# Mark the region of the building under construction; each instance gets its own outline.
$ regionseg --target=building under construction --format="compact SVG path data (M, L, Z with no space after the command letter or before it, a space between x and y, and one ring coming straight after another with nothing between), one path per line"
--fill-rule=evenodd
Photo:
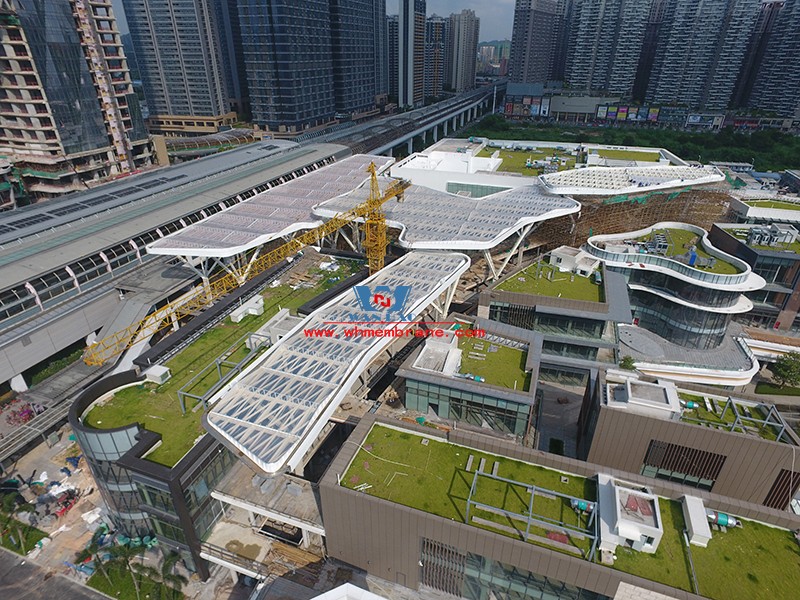
M0 173L0 204L8 208L82 189L110 177L127 174L151 163L150 141L144 127L110 0L55 0L21 3L16 0L0 0L0 158L11 165Z

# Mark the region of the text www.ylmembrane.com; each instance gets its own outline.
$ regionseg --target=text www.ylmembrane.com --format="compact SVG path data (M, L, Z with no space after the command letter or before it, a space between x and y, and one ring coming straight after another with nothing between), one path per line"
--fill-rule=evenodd
M355 338L370 337L375 338L430 337L444 337L448 332L452 332L457 337L484 338L486 334L485 330L479 329L457 329L453 330L435 329L424 329L417 327L404 329L394 328L366 327L353 326L345 328L340 332L333 328L312 328L304 329L304 337L321 338Z

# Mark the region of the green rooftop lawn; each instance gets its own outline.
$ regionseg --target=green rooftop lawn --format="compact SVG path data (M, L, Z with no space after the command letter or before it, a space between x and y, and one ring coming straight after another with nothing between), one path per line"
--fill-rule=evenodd
M531 374L525 372L525 364L527 352L478 338L471 338L461 337L458 342L462 353L460 373L465 374L469 373L483 377L487 384L525 391L530 390ZM470 352L486 356L484 360L477 356L471 357Z
M541 262L530 266L523 270L513 275L498 285L495 289L502 291L521 293L595 302L604 302L603 286L595 283L593 277L586 278L575 274L560 271L555 267Z
M490 158L494 152L499 151L499 158L503 160L497 172L510 172L533 176L541 175L545 169L536 167L528 168L526 165L529 158L532 161L543 160L547 157L554 157L565 158L567 162L565 166L559 165L559 171L575 169L575 157L568 152L556 150L555 148L536 148L531 151L508 150L500 148L493 148L486 146L475 156L480 157Z
M669 258L684 254L688 251L688 247L694 242L696 255L701 258L708 259L715 259L714 267L706 268L700 268L697 270L707 271L719 274L735 274L742 271L733 264L717 257L711 255L702 248L698 235L690 231L678 229L659 229L639 238L639 241L649 241L655 234L662 233L666 235L668 243L671 244L665 256Z
M702 396L679 392L679 396L682 400L698 402L698 408L683 410L682 421L689 423L719 425L728 430L735 421L734 411L730 407L724 411L725 403L709 398L711 404L715 411L708 411ZM747 418L744 406L738 403L736 407L748 432L756 433L765 440L776 441L779 429L772 425L764 425ZM765 410L759 407L750 407L750 413L754 419L765 419L767 414ZM740 426L732 430L737 433L747 433Z
M661 157L659 152L636 151L630 150L622 150L600 149L596 151L600 157L618 160L625 160L645 162L658 162Z
M485 472L491 472L495 461L500 463L498 475L521 483L511 484L484 477L479 479L473 500L519 514L527 514L529 498L528 484L591 501L597 499L594 480L568 475L568 483L561 483L562 473L519 461L487 454L468 448L375 424L340 482L349 489L366 484L364 493L456 521L465 522L466 504L473 478L481 458L486 458ZM800 547L790 532L746 521L741 528L729 528L726 533L715 531L707 549L691 545L700 594L715 600L730 600L735 598L789 600L795 598L800 587ZM688 555L682 533L685 527L681 503L659 497L659 507L664 534L655 554L640 553L620 546L615 551L617 558L612 568L687 591L693 591ZM471 525L512 537L520 537L525 528L525 522L472 506L470 513ZM567 499L537 494L534 498L533 513L577 527L585 526L585 520L570 509ZM578 551L589 550L589 540L573 533L569 543ZM530 531L544 538L547 528L536 524ZM474 456L472 473L465 470L470 455ZM541 540L532 540L535 544L561 551Z
M175 465L205 432L201 424L202 408L187 405L187 414L182 414L177 392L190 380L246 334L255 331L276 314L280 308L296 309L356 270L360 264L344 261L341 273L319 272L320 279L314 287L294 289L285 284L265 290L264 315L249 315L234 325L228 318L204 334L165 364L171 370L171 377L164 385L145 383L121 390L102 405L95 406L85 417L84 422L90 426L100 428L116 428L138 422L147 429L162 434L161 444L144 458L169 467ZM191 393L200 396L218 381L216 369L211 369L206 376L192 386ZM228 359L234 363L251 354L242 342Z
M680 503L659 498L659 506L664 532L657 551L653 554L639 552L619 546L615 551L617 559L612 567L615 569L688 591L692 591L691 577L682 534L685 524ZM727 597L719 600L729 600Z
M729 528L725 533L712 531L712 539L706 548L692 546L691 551L698 579L700 594L719 600L742 598L750 600L788 600L797 598L800 587L800 546L789 531L774 528L744 520L742 528Z
M800 210L800 203L796 203L776 200L753 200L749 201L744 201L745 204L755 208L763 208L787 210Z
M764 381L756 383L755 393L758 394L782 395L789 396L800 396L800 387L782 386Z
M499 462L498 476L592 501L596 499L595 482L569 474L567 483L561 483L561 473L527 463L483 453L469 448L431 439L375 424L340 482L351 489L363 484L371 485L365 493L456 521L465 522L467 501L474 474L483 457L487 461L483 471L491 473L495 461ZM526 514L530 495L524 487L500 482L483 477L479 479L475 500L503 509ZM578 518L565 499L537 495L534 502L534 513L552 518L562 518L572 525L578 525ZM485 510L473 508L471 516L493 522L483 524L472 521L471 525L492 530L513 537L519 537L520 522ZM574 536L571 541L577 549L587 549L586 540ZM474 456L472 472L466 472L466 466L470 455ZM540 527L533 532L544 537L546 532ZM428 439L427 445L422 444L423 439Z

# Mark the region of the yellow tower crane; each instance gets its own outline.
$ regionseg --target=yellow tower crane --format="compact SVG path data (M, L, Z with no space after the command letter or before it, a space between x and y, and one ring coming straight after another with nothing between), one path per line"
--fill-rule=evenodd
M370 163L367 170L370 174L370 192L368 200L347 211L338 214L318 227L308 230L282 245L260 256L249 267L245 266L236 271L221 274L206 285L199 286L188 294L154 311L141 320L120 331L95 342L85 350L83 358L87 365L101 365L122 353L139 339L146 339L186 317L195 315L249 280L296 253L306 246L319 244L322 239L349 224L364 218L365 224L365 248L370 275L383 268L387 244L385 215L382 208L384 203L395 197L402 201L404 192L410 185L409 180L395 179L381 193L374 163Z

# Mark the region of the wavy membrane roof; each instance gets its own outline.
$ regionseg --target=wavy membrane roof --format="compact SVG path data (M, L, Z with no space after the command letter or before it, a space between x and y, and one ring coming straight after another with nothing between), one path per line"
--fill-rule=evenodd
M258 194L208 218L154 242L146 247L149 253L158 254L221 257L231 256L258 246L288 234L318 226L323 222L312 215L312 208L318 204L349 192L365 183L369 177L366 168L373 161L380 171L388 167L394 159L375 155L355 155Z
M394 226L403 229L399 241L401 246L413 249L479 250L491 249L516 231L530 224L578 212L581 206L577 201L545 192L542 186L537 183L500 192L481 198L468 198L416 185L406 189L404 202L390 201L383 206L388 221ZM366 200L370 190L361 187L348 194L325 203L314 210L315 214L328 218ZM388 186L390 179L382 177L381 188Z
M346 337L345 330L352 327L351 321L366 321L372 315L361 312L353 290L348 290L316 311L277 343L214 398L206 420L210 430L239 450L264 472L274 473L286 466L293 468L299 464L329 418L371 361L394 340L390 337ZM363 285L412 286L403 313L418 315L455 282L469 266L468 256L456 253L411 252L366 280ZM306 337L305 330L332 330L331 337ZM405 322L374 327L405 329L412 324Z
M369 194L367 167L373 160L382 171L393 161L382 156L356 155L264 192L149 245L148 252L158 254L222 257L232 256L294 232L315 227L324 220L366 201ZM469 198L415 185L406 190L404 202L389 201L384 207L390 224L403 230L399 242L405 247L415 249L474 250L490 249L526 225L577 212L581 206L575 200L548 193L538 181L481 198ZM385 188L392 180L382 177L381 188Z

